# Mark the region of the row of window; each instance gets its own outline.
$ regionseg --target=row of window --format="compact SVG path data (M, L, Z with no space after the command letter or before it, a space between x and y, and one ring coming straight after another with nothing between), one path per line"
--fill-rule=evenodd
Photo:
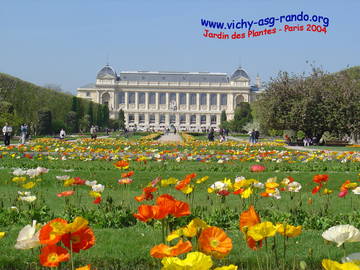
M145 114L139 114L138 117L138 123L141 124L145 124ZM213 126L217 124L217 116L215 115L211 115L210 118L210 122ZM172 113L169 117L169 123L171 124L175 124L176 122L176 116ZM133 114L129 114L128 117L128 123L134 123L135 121L135 115ZM149 124L155 124L155 114L150 114L149 117ZM165 124L165 114L160 114L159 117L159 124ZM186 116L184 115L180 115L179 118L180 124L186 124ZM190 115L190 124L196 124L196 115ZM200 115L200 124L206 124L206 115Z
M197 94L193 93L189 93L189 101L190 105L197 105L196 96ZM208 101L207 100L207 94L201 92L200 97L200 105L207 105ZM148 99L149 104L156 104L156 94L150 91ZM128 104L135 104L135 92L128 92ZM138 92L138 104L145 104L145 92ZM186 93L179 93L179 105L186 105ZM125 104L125 92L120 92L117 99L119 104ZM158 104L166 104L166 93L159 93L159 97ZM210 105L217 105L217 94L210 94ZM220 105L227 105L227 94L220 94ZM169 100L170 104L173 101L177 102L176 93L169 93Z

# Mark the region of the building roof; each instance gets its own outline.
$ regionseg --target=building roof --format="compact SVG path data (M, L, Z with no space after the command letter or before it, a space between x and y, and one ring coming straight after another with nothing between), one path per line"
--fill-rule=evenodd
M233 81L234 80L238 79L242 77L246 79L250 80L250 78L246 72L242 67L238 67L232 75L230 79L231 80Z
M228 82L228 78L226 73L221 73L199 72L182 72L160 71L156 72L150 71L124 71L119 73L120 80L127 81L135 81L158 82L199 82L226 83Z
M108 64L100 70L97 75L97 79L116 79L117 77L115 70L110 66Z

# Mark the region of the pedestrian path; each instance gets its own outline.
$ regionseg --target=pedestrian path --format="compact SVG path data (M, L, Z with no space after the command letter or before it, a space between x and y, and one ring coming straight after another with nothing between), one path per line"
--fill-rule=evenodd
M163 142L182 142L182 139L180 135L179 134L169 133L170 134L165 134L161 136L158 140L158 141Z

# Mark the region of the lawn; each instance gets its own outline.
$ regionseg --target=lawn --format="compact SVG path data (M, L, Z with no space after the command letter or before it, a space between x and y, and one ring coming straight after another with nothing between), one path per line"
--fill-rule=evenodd
M158 183L154 197L167 193L190 205L191 215L169 220L171 230L186 225L192 218L199 217L212 226L222 227L232 239L233 248L228 256L221 260L213 259L215 266L235 264L241 269L300 269L300 264L306 263L308 269L320 269L323 257L339 261L344 255L360 251L360 243L347 243L344 248L338 248L333 244L326 243L320 234L330 227L339 224L351 224L360 229L360 215L358 209L360 197L352 192L341 198L337 196L343 183L347 180L358 184L360 170L359 153L333 154L321 153L317 154L286 151L280 144L262 144L251 146L233 142L222 144L196 141L164 145L149 141L145 142L107 139L94 141L62 142L47 139L38 141L25 149L16 147L0 149L0 189L1 195L0 230L7 233L0 241L0 269L41 269L38 262L38 250L18 250L14 248L19 230L35 218L41 224L59 216L71 222L77 215L87 219L96 236L96 245L74 256L77 267L90 263L94 269L161 269L160 259L151 258L149 252L152 247L161 243L161 221L153 220L146 223L136 220L133 216L140 204L154 204L153 200L138 202L133 197L141 195L142 189L158 176L165 180L171 177L181 180L191 173L198 175L191 181L195 189L188 195L175 189L173 184L165 187ZM288 239L284 258L284 236L270 237L260 250L254 251L246 247L243 234L239 229L239 214L253 204L263 221L282 222L293 225L303 225L301 236ZM239 195L220 196L207 190L215 182L228 178L232 180L240 176L265 183L268 178L276 177L279 185L284 178L291 176L303 186L299 193L281 191L281 199L259 196L264 190L255 190L247 200ZM64 188L64 182L55 178L64 175L95 181L105 186L100 204L93 204L94 198L89 196L90 187L85 185L71 185ZM39 166L48 168L49 172L35 178L16 183L12 181L14 168L30 169ZM334 193L323 195L324 185L317 194L310 193L317 184L311 180L318 174L326 174L330 176L325 186ZM38 198L31 203L18 200L18 191L25 191L22 185L30 181L37 184L29 190ZM134 171L131 184L121 186L117 183L123 172ZM120 170L114 166L115 161L129 160L130 166L129 170ZM249 167L254 164L263 164L267 169L263 172L250 172ZM74 190L74 195L67 197L57 197L58 192ZM206 176L210 177L204 182L196 185L196 180ZM63 263L62 269L70 269L68 263ZM11 210L10 206L16 206L18 210Z

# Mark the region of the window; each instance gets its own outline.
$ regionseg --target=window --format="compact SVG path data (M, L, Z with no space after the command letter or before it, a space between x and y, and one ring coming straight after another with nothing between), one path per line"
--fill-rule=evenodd
M200 118L200 122L202 125L206 124L206 115L201 115Z
M190 118L190 124L196 124L196 115L191 115Z
M149 122L150 124L154 124L155 122L155 115L154 114L150 114L149 117Z
M203 93L201 94L200 95L200 105L206 105L207 104L207 100L205 99L207 99L207 95Z
M139 122L140 124L144 124L145 122L145 115L143 114L139 114Z
M159 104L166 104L166 94L164 93L159 93Z
M165 115L164 114L160 114L159 120L160 124L165 124Z
M186 94L184 93L180 93L179 98L180 99L179 104L181 105L185 105L186 103Z
M169 102L174 101L176 102L176 93L170 93L169 96Z
M135 93L133 92L129 92L128 95L128 103L131 104L135 104Z
M190 105L196 105L196 94L190 94Z
M217 105L217 94L211 94L210 97L210 105Z
M119 94L118 92L118 104L125 104L125 96L124 92L120 92Z
M90 92L86 92L86 96L89 97L90 96Z
M170 124L175 124L176 122L176 116L173 114L171 114L170 117Z
M129 121L129 123L134 123L134 114L130 114L128 115Z
M156 99L156 94L152 92L150 93L149 94L149 104L156 104L155 97Z
M139 92L138 95L138 103L141 104L145 104L145 93L143 92Z
M221 105L227 105L227 94L221 94Z
M211 115L211 125L216 125L217 123L217 119L216 115Z
M186 116L184 115L180 115L180 124L186 124Z

